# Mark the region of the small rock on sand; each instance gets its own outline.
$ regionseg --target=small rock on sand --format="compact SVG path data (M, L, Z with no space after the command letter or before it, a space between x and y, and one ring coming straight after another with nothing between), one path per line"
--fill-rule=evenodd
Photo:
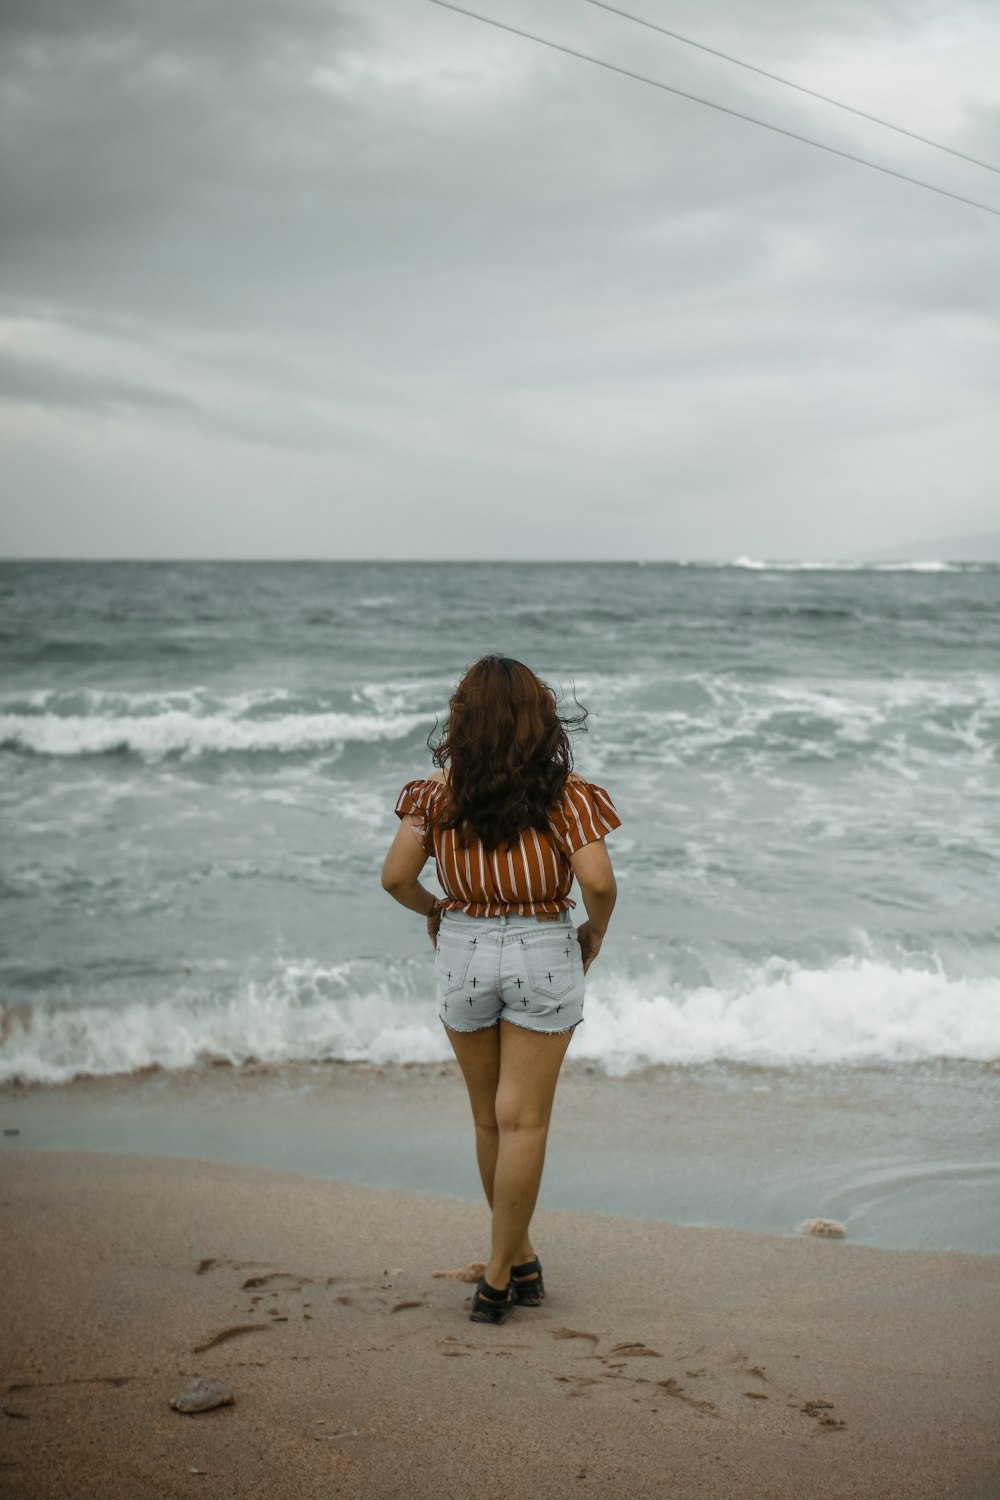
M235 1398L231 1390L221 1382L211 1378L197 1377L171 1399L170 1406L179 1412L187 1414L193 1414L211 1410L234 1403Z
M801 1232L817 1236L833 1238L845 1238L847 1232L845 1226L836 1220L816 1218L807 1220L801 1226Z

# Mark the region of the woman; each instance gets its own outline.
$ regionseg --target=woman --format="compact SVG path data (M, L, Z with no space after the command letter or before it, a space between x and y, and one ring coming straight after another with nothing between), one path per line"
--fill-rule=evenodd
M544 1295L542 1271L528 1233L538 1192L557 1076L574 1028L582 1019L584 975L599 954L616 898L616 883L603 838L621 823L607 793L572 774L566 721L559 716L554 695L525 664L500 656L487 656L470 668L452 696L445 732L434 750L435 774L404 786L395 808L401 823L382 870L382 885L401 904L425 917L434 947L440 1016L465 1078L475 1123L478 1167L492 1214L491 1254L472 1300L471 1320L501 1324L513 1303L538 1306ZM417 879L432 853L445 898L438 900ZM569 893L575 875L588 917L574 932Z

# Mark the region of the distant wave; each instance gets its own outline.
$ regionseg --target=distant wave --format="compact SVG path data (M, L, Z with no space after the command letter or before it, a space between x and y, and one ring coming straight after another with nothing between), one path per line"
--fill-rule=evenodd
M717 566L763 571L785 571L796 572L833 571L856 572L872 571L877 572L914 572L923 573L987 571L997 568L998 564L939 560L918 561L910 560L875 562L859 562L828 560L824 561L769 561L742 556Z
M268 752L286 754L334 748L353 742L368 742L400 740L427 723L426 716L413 714L386 715L337 713L288 714L265 718L245 718L224 713L201 715L185 710L171 709L157 713L124 717L115 715L0 714L0 748L46 756L61 757L133 754L151 761L168 756L192 757L204 754Z
M655 1064L692 1065L716 1062L771 1066L906 1063L930 1059L997 1060L1000 1056L1000 977L950 976L920 957L897 963L856 953L822 964L777 957L758 962L727 960L715 983L687 984L680 981L681 955L666 956L659 969L636 979L607 972L594 978L587 997L584 1024L574 1042L574 1054L619 1076ZM221 1059L231 1062L341 1059L377 1063L427 1062L451 1056L447 1041L436 1019L429 964L357 962L344 964L288 963L264 982L247 982L227 999L193 995L189 989L175 1000L137 1001L121 1011L95 1004L72 1009L40 1003L9 1008L0 1020L0 1081L60 1083L82 1075L127 1073L155 1066L177 1070Z

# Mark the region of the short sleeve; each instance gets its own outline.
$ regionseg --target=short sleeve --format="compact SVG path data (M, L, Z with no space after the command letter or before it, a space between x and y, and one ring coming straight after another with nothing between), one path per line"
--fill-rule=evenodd
M432 842L430 826L430 818L437 804L440 783L427 780L415 780L406 784L400 793L395 808L397 816L401 819L408 816L417 838L425 852L431 853Z
M550 815L550 824L557 843L567 856L587 845L602 839L609 833L621 826L621 820L607 791L594 784L575 779L568 782L562 802Z

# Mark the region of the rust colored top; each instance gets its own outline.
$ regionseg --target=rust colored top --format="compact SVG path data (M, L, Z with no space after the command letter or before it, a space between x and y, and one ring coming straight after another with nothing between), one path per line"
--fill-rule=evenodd
M423 850L435 857L438 880L445 894L442 904L447 909L482 917L563 912L576 904L568 895L573 881L569 855L620 827L621 821L606 790L574 776L567 783L562 801L550 810L548 832L526 828L515 844L488 851L473 833L463 848L458 830L439 826L446 813L446 787L433 779L411 781L402 789L395 808L399 818L408 817Z

